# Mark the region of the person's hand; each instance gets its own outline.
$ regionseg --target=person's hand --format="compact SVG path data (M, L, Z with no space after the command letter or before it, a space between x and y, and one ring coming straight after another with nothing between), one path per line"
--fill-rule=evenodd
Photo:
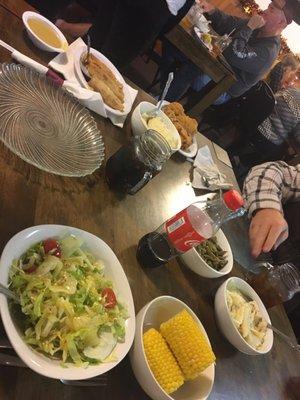
M250 226L249 233L251 252L253 257L257 257L261 252L269 252L274 246L279 244L286 240L288 236L288 226L286 221L280 211L273 209L267 208L258 210L252 219Z
M255 14L250 18L247 25L251 30L255 30L260 28L265 25L265 21L263 17L261 15Z
M196 3L202 8L203 12L207 12L208 13L214 10L215 10L215 6L214 5L210 3L205 0L196 0Z

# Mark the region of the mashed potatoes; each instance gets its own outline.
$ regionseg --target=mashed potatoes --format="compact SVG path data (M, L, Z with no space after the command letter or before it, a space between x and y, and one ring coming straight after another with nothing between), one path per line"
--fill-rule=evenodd
M145 114L144 113L143 118L147 124L147 128L150 129L154 130L163 136L168 142L171 148L172 149L176 149L178 145L178 140L169 129L161 117L156 117L150 118Z

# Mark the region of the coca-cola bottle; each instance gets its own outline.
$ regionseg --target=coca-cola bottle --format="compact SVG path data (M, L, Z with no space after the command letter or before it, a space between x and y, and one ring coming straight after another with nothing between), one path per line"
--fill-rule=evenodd
M245 213L243 198L237 190L231 190L224 193L222 197L218 197L205 202L199 201L192 204L166 221L154 231L145 235L140 239L137 250L137 258L140 264L144 267L156 267L164 264L173 258L197 245L213 236L224 222L241 215Z

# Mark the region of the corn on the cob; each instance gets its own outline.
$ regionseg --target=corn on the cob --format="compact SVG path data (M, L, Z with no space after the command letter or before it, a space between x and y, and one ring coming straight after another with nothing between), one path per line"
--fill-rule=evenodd
M152 372L160 385L168 394L173 392L179 388L184 383L184 379L181 371L174 357L160 333L152 328L143 334L143 341L146 357Z
M215 361L215 356L206 338L200 329L198 325L187 311L185 310L177 314L169 320L161 324L160 329L162 334L176 358L186 380L190 380L195 378L204 370Z

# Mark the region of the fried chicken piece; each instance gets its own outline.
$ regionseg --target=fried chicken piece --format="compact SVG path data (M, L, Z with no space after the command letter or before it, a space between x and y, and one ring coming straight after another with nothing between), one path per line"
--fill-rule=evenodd
M100 93L103 99L103 100L107 105L116 110L123 111L124 109L123 103L120 100L114 93L109 86L106 85L106 83L99 79L94 77L93 76L89 82L89 86Z
M163 107L163 111L169 118L172 122L176 128L181 137L182 144L181 148L186 149L192 144L193 136L197 131L198 124L197 120L191 118L185 114L183 106L180 103L174 102Z
M87 67L89 73L91 78L95 78L104 83L114 94L118 98L122 104L122 109L124 104L124 96L123 85L117 80L115 76L112 72L106 65L91 54Z
M180 103L176 102L172 102L164 107L164 109L171 112L172 111L176 116L184 114L184 109L182 105Z
M175 127L177 129L179 134L181 138L181 144L182 142L181 148L183 149L187 149L192 143L192 137L186 130L182 125L179 125Z
M178 120L182 126L186 129L188 133L192 135L196 133L198 125L197 121L194 119L184 114L177 117Z

